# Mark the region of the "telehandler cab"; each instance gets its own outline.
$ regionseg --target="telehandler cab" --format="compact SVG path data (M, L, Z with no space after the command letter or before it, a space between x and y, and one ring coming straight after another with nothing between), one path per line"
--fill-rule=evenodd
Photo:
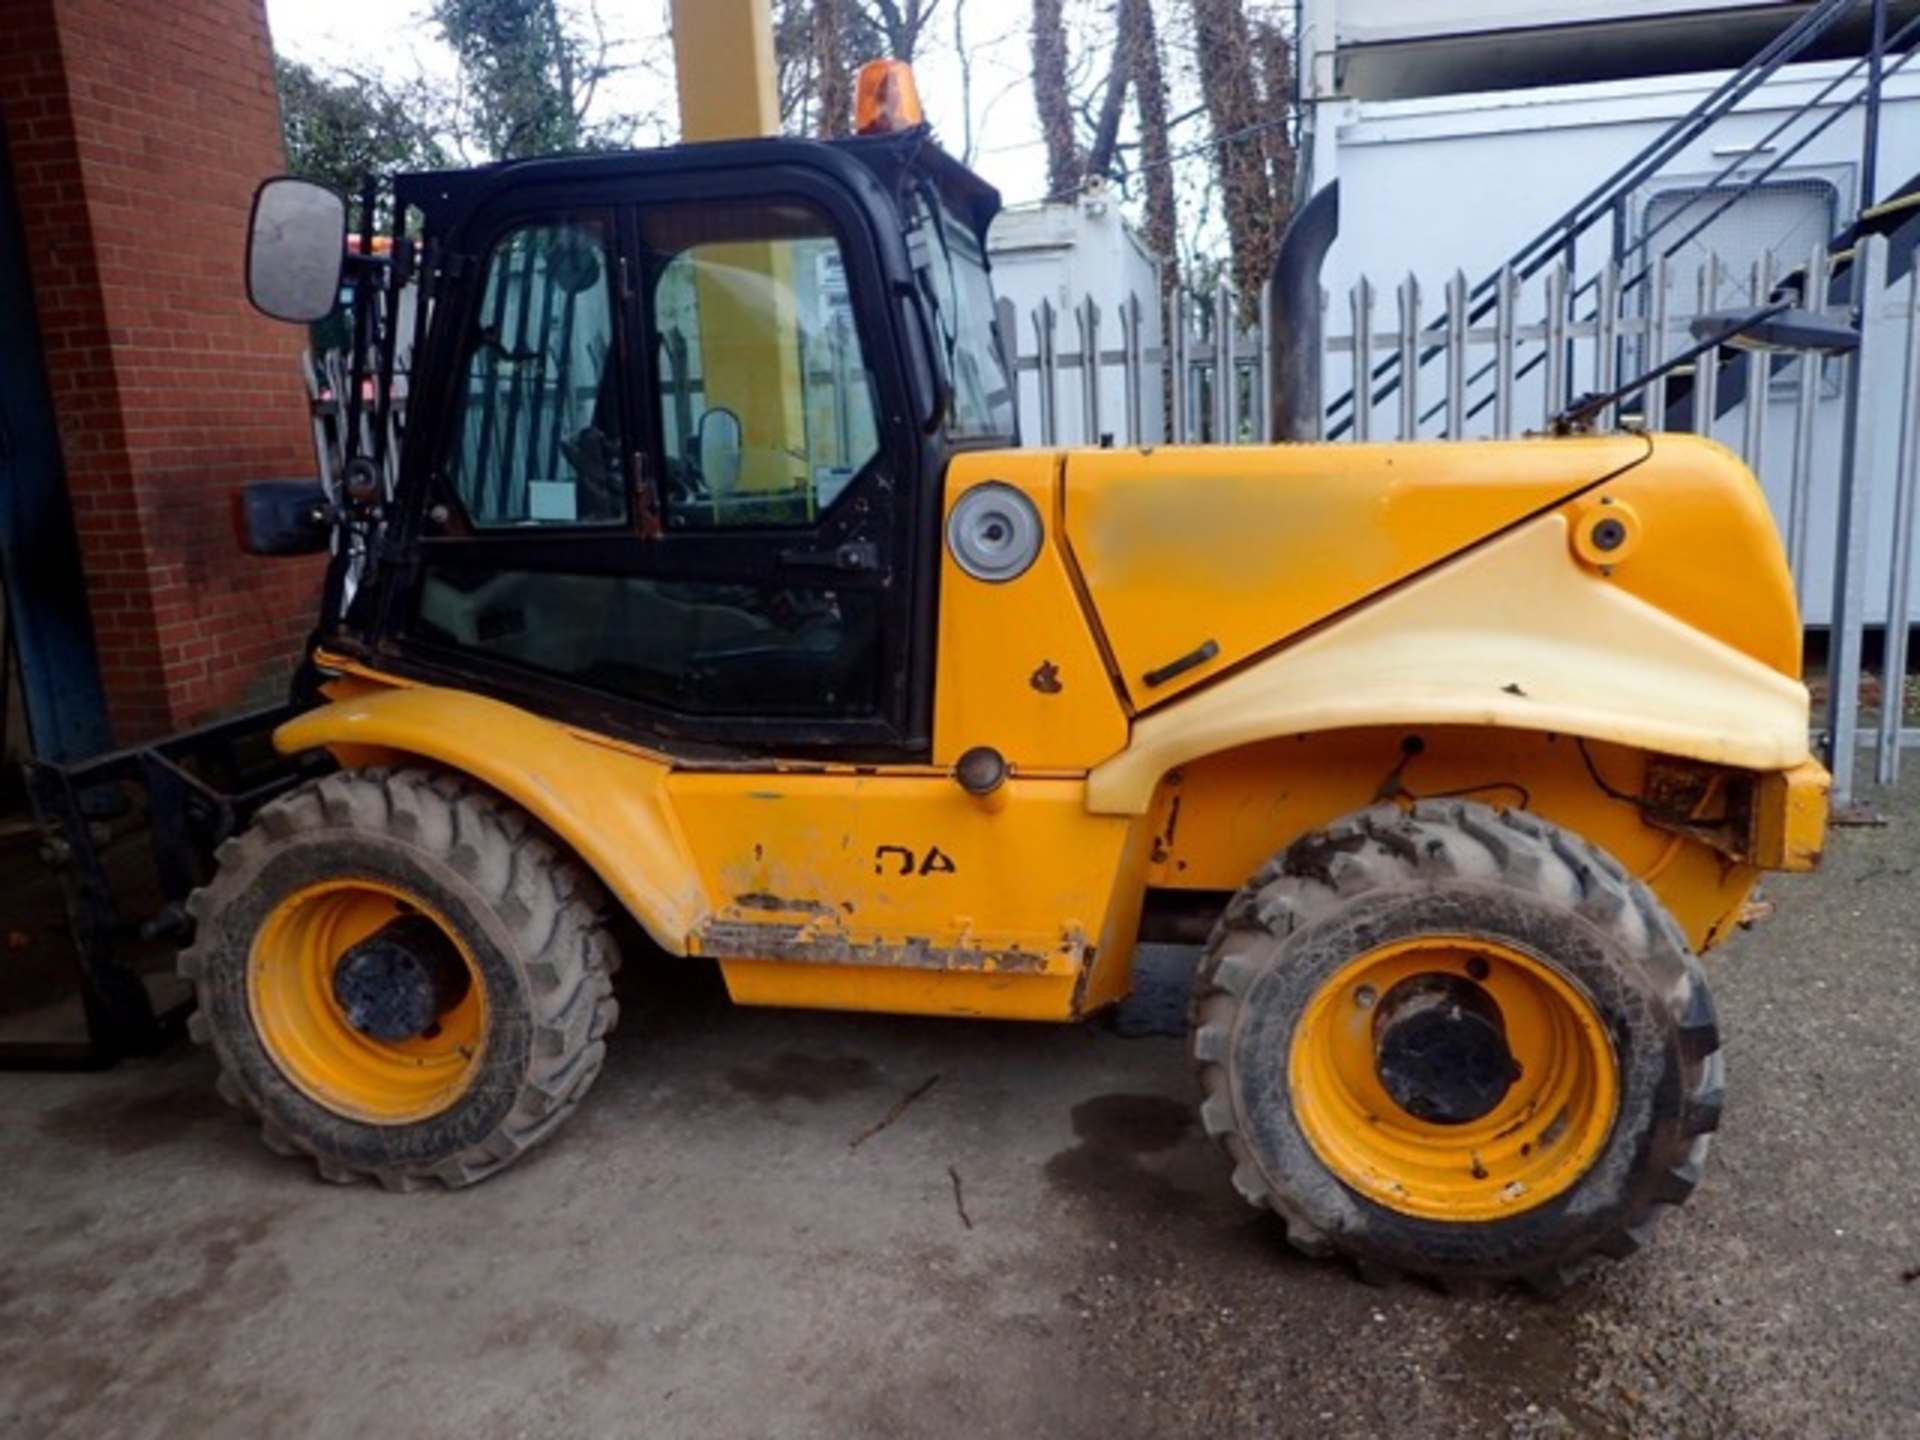
M1823 837L1827 775L1810 756L1799 619L1776 527L1752 475L1709 441L1630 433L1495 443L1020 450L983 247L996 193L937 149L923 126L839 142L742 141L398 177L388 203L396 245L345 255L358 335L344 396L349 461L321 493L257 487L244 500L254 550L333 549L304 710L275 733L279 751L328 763L251 816L189 905L198 930L181 959L228 1094L329 1179L462 1186L496 1172L557 1128L595 1079L616 1014L614 921L629 918L664 952L713 958L740 1004L1067 1021L1119 1002L1141 933L1212 924L1190 1007L1201 1116L1247 1200L1276 1212L1297 1248L1442 1280L1560 1282L1594 1255L1624 1256L1695 1186L1721 1104L1721 1046L1697 954L1728 935L1760 870L1812 867ZM333 309L342 285L341 200L302 181L271 181L257 198L249 283L262 309L301 322Z

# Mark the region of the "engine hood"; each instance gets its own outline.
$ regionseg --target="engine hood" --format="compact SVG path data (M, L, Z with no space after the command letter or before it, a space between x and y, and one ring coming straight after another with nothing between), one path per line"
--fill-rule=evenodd
M1645 436L1614 436L1512 442L1184 448L1075 452L1066 458L1064 494L1067 544L1133 711L1142 712L1646 460L1651 447Z

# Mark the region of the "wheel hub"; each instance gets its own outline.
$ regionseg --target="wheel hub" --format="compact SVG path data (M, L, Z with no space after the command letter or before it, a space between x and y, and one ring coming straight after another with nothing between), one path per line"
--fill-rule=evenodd
M1393 987L1379 1004L1374 1021L1375 1066L1381 1084L1397 1105L1417 1119L1441 1125L1467 1124L1493 1112L1522 1073L1509 1047L1500 1008L1482 987L1459 977L1429 974L1412 977Z
M467 969L455 947L435 923L421 915L405 915L391 921L340 955L332 974L332 991L349 1024L361 1033L380 1042L393 1043L435 1033L439 1019L461 1002L471 985Z

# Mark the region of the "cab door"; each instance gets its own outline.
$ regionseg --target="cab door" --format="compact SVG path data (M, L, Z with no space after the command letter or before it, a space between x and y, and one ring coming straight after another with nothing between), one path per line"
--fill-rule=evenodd
M539 203L541 189L482 210L466 229L477 270L447 358L415 575L398 626L405 663L525 705L676 751L919 756L927 746L928 684L913 680L913 636L932 622L911 576L922 437L910 422L890 327L884 261L864 212L828 178L798 166L568 187L565 207Z

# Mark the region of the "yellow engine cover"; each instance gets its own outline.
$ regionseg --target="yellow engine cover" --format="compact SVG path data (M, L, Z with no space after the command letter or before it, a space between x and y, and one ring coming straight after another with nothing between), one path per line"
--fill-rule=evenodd
M1066 460L1065 505L1068 544L1133 710L1156 707L1264 649L1565 500L1577 491L1642 463L1651 451L1644 436L1536 442L1181 448L1071 453Z

